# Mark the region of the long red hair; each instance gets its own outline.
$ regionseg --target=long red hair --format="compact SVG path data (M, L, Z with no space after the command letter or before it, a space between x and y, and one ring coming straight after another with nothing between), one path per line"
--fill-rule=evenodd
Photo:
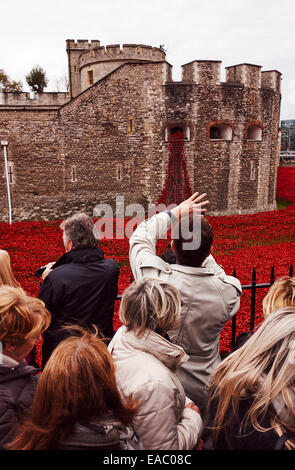
M58 345L47 362L38 384L31 411L31 417L24 423L15 439L8 445L8 449L21 450L55 449L61 439L66 438L73 430L75 423L96 418L102 418L110 415L125 424L130 424L136 412L137 403L129 401L123 403L117 387L115 376L115 368L112 357L105 343L94 334L76 327L81 336L71 336Z

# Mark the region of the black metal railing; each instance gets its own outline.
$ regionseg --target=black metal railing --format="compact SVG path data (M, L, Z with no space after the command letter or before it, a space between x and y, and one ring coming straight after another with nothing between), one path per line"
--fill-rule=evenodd
M255 322L256 308L256 293L257 289L264 288L268 288L274 283L275 279L275 269L272 265L270 275L270 281L267 283L257 283L256 268L254 267L252 271L252 280L251 284L242 285L242 290L251 290L251 301L250 322L250 328L249 333L254 329ZM236 334L237 314L232 318L231 323L232 328L231 335L231 347L235 346ZM293 271L293 266L291 263L289 270L289 277L293 277L294 269ZM233 277L237 277L236 268L233 273ZM118 295L116 300L121 300L122 295ZM133 281L133 277L130 277L130 283L134 282Z
M272 265L270 276L270 282L266 283L257 283L256 268L254 267L252 271L252 280L251 284L242 285L242 290L251 290L251 301L250 322L250 333L254 329L256 309L256 293L257 289L262 288L268 288L274 283L275 279L275 269ZM237 316L235 315L232 319L232 325L231 346L233 347L235 343L236 335L236 330ZM289 272L289 277L293 277L293 265L290 265ZM235 269L232 276L237 277Z

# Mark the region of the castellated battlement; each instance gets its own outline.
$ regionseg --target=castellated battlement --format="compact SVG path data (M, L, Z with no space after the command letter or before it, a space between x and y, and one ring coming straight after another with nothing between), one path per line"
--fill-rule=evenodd
M137 60L160 61L165 61L165 52L158 48L150 46L145 45L131 44L123 44L122 48L120 44L116 44L112 45L109 45L91 48L90 50L88 49L81 53L79 60L79 68L96 62L120 60Z
M261 66L253 64L242 63L237 65L226 67L226 82L233 83L238 83L243 84L247 87L256 88L261 88Z
M8 106L25 107L46 106L59 107L69 101L70 97L67 92L44 92L40 93L32 92L0 92L0 106L3 107Z
M69 75L71 97L75 97L91 85L110 73L124 63L132 61L151 62L165 62L166 52L160 48L139 44L123 44L122 47L118 44L114 44L101 46L99 40L93 40L89 41L81 39L75 41L71 39L65 41L68 55Z
M204 84L213 85L220 84L220 71L221 61L217 60L196 60L182 66L182 81L191 81L197 84Z
M279 71L275 70L270 70L272 71L262 71L261 76L261 86L264 88L270 88L274 90L275 91L280 92L281 90L281 75L282 75Z
M66 49L69 50L77 50L82 51L86 50L90 48L99 47L100 45L100 41L98 40L90 40L90 41L82 39L76 40L72 39L68 39L67 41L66 39Z
M281 86L281 73L275 70L267 71L261 71L262 66L253 64L245 63L231 66L225 68L226 72L226 81L222 84L235 85L239 85L254 89L267 88L280 92ZM221 61L217 60L196 60L182 66L182 81L205 85L220 85Z

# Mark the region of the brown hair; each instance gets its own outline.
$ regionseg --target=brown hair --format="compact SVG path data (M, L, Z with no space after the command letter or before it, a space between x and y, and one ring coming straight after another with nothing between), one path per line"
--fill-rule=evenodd
M76 423L95 418L102 418L108 416L111 411L113 418L118 418L123 424L131 424L138 405L129 399L123 404L118 390L115 377L115 368L112 357L105 343L94 334L79 327L73 327L72 331L80 335L69 337L58 345L47 362L38 384L32 407L31 418L24 423L19 433L8 448L18 450L54 449L62 439L67 438L72 431Z
M99 240L96 238L94 230L95 228L92 219L87 215L83 213L78 213L70 217L65 220L60 224L60 228L65 232L63 237L65 246L68 241L71 240L73 244L73 249L86 248L95 248L98 246Z
M48 328L51 318L49 311L45 308L45 304L40 300L36 298L28 296L26 294L22 289L8 286L0 286L0 340L5 346L5 343L10 343L18 345L22 345L25 341Z
M20 287L20 285L16 280L12 272L11 266L10 257L8 252L4 250L0 250L0 286L3 285L7 285L13 287Z
M204 260L209 256L213 242L213 229L206 218L202 215L201 220L200 231L201 229L200 237L200 247L197 249L185 249L185 244L189 244L193 241L193 237L198 235L194 233L192 237L187 239L183 237L181 230L177 230L181 233L178 233L176 238L173 238L176 259L179 264L193 267L197 267L201 266ZM192 233L196 226L199 227L199 224L194 224L195 221L194 217L200 217L200 215L195 215L191 212L189 222L189 231Z
M127 330L133 330L138 337L142 337L146 329L154 331L157 329L162 332L166 332L178 326L180 319L181 301L181 297L177 288L167 282L156 279L143 279L137 283L132 283L124 292L121 301L119 312L119 316L121 320L127 328Z
M290 306L291 307L295 307L295 277L288 277L287 276L276 280L269 290L267 295L263 298L263 313L265 318L277 309Z

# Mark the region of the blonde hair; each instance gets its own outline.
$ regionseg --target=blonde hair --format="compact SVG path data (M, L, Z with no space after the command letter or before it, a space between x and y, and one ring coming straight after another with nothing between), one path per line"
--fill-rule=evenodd
M214 399L218 398L218 406L213 425L213 440L216 441L222 428L226 434L230 433L231 426L238 415L239 403L242 398L250 398L254 400L243 420L242 431L250 423L258 432L265 432L273 428L278 434L287 430L295 433L295 308L290 307L276 311L265 320L243 346L222 361L211 378L209 393L210 397L208 407ZM264 428L261 423L273 401L278 399L287 408L288 416L284 417L274 413L271 419L271 424L269 428ZM289 441L288 445L293 446Z
M263 313L265 318L269 315L276 310L281 308L291 306L289 307L295 306L295 277L288 277L286 276L276 280L269 290L268 294L264 297L263 302Z
M10 343L20 345L32 337L48 328L51 318L49 311L45 308L45 304L40 300L36 298L25 295L27 294L20 288L16 288L8 286L0 286L0 341L3 343Z
M144 279L135 284L131 284L125 291L122 297L119 312L119 317L128 330L133 330L138 337L142 337L146 329L154 331L157 329L161 332L165 333L169 330L177 327L180 321L181 297L177 288L166 282L156 279Z
M10 258L9 253L5 250L0 250L0 286L3 285L8 285L14 287L20 287L20 285L16 280L12 272Z

